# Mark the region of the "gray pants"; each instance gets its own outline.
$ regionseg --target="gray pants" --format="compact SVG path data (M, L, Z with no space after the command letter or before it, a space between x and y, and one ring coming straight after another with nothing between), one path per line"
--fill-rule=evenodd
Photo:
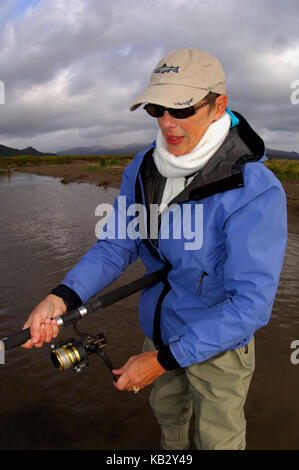
M208 450L243 450L246 446L246 422L244 414L244 406L255 365L254 342L254 337L248 345L247 354L244 347L222 353L202 363L192 365L188 367L166 372L154 382L150 396L150 403L161 429L161 448L171 450L187 449L189 445L189 425L194 410L195 424L194 442L197 449ZM152 341L146 337L143 350L147 351L155 349Z

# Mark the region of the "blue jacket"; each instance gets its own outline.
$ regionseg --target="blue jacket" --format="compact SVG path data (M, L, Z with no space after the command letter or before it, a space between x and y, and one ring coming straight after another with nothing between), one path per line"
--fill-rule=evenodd
M166 282L160 282L142 291L140 301L140 324L146 336L153 339L159 352L160 363L167 368L172 368L171 363L185 367L193 363L199 363L221 352L240 347L248 343L257 330L268 323L275 298L284 257L287 239L286 197L281 184L271 171L264 165L264 143L240 114L234 113L233 125L227 138L222 146L182 193L171 202L176 210L167 212L160 221L158 238L139 236L123 236L123 227L118 226L121 214L127 225L136 221L136 216L126 214L127 207L140 202L148 208L151 203L158 202L165 183L157 171L151 157L155 143L148 149L138 154L124 171L120 194L114 204L114 224L108 224L99 240L66 276L62 284L73 290L84 303L120 276L127 266L140 256L149 273L155 271L168 264L169 270ZM170 221L170 231L168 237L162 236L163 220ZM197 233L197 243L191 243L190 234ZM183 230L187 220L189 224L189 232ZM180 236L176 236L175 232L181 224Z

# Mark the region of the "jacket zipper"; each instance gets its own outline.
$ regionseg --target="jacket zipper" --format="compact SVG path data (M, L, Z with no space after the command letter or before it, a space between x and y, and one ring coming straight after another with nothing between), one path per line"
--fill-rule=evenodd
M153 330L153 341L155 346L157 350L162 348L165 347L165 346L162 339L161 330L161 314L162 304L166 296L171 289L171 286L167 278L167 273L164 281L163 279L164 285L164 286L162 291L157 302L154 315ZM168 271L172 268L171 264L166 260L166 264Z

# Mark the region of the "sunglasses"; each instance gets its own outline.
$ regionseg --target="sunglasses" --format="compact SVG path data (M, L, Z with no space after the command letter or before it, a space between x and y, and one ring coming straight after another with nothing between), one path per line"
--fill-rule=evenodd
M162 117L165 111L168 111L170 115L174 118L179 119L185 119L195 114L196 110L197 110L215 101L215 99L212 99L196 106L192 106L184 108L178 109L172 108L168 108L155 104L150 103L145 105L144 108L150 116L157 118Z

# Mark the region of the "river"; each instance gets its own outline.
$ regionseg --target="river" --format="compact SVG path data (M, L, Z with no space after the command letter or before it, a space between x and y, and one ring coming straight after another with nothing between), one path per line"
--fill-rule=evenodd
M149 388L136 395L118 392L112 385L111 372L100 358L92 357L88 368L78 375L71 370L60 373L52 366L48 344L41 349L27 350L19 348L6 352L5 365L0 365L0 449L61 449L78 450L93 449L118 450L159 449L159 430L148 404ZM55 286L63 279L64 275L96 240L95 229L98 219L94 212L100 203L111 203L117 193L116 189L105 189L84 183L63 185L58 179L16 172L9 174L2 172L0 176L0 278L0 303L1 337L18 331L35 305ZM270 323L256 333L256 371L250 388L246 406L248 449L299 449L299 407L298 403L299 383L299 366L295 350L291 348L291 343L297 339L299 348L299 235L289 234L287 252ZM139 293L135 295L103 310L97 315L82 322L82 329L106 333L108 346L106 351L115 367L121 366L129 356L140 352L144 338L138 324L138 307ZM145 271L138 260L107 291L136 279ZM74 335L70 326L60 333L59 340Z

